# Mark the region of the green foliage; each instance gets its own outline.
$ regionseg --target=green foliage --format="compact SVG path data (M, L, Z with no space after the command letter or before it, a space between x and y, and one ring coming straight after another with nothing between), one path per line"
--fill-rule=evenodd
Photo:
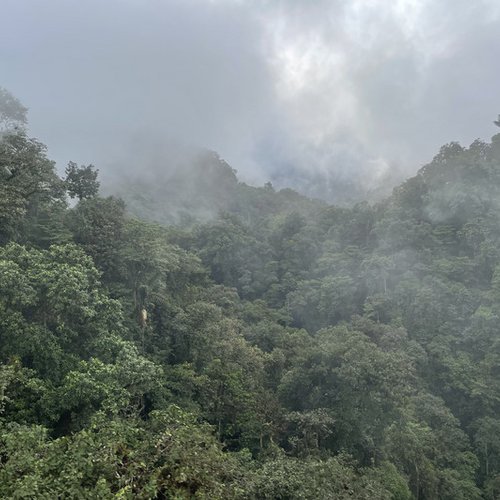
M153 414L150 422L146 425L133 420L112 420L98 414L88 428L70 436L50 440L44 427L11 425L2 429L1 444L4 465L0 470L0 495L5 498L53 498L62 497L85 498L152 498L159 497L188 498L194 496L204 498L237 498L243 492L244 484L238 481L240 474L238 458L224 454L207 427L198 425L192 417L173 406L166 411Z
M390 498L391 493L376 476L367 474L363 471L356 471L347 458L342 456L329 459L325 461L289 459L279 454L276 458L265 463L258 472L251 498L274 499L325 499L376 499L380 500Z
M0 139L3 134L18 130L23 130L27 122L27 110L17 98L4 88L0 86Z
M97 170L69 163L64 182L56 174L42 144L24 134L25 108L0 88L0 133L0 498L265 498L302 499L341 498L412 500L499 498L500 486L500 344L498 338L500 292L500 135L489 144L477 140L467 149L455 143L444 146L432 161L375 207L363 202L350 208L328 207L289 190L275 191L271 185L255 188L239 183L232 168L214 153L202 153L183 172L146 175L124 190L132 204L128 209L156 221L181 223L173 228L129 217L123 200L98 197ZM71 209L66 205L66 194L79 200Z
M103 274L103 280L107 283L117 279L121 270L119 254L123 239L123 234L125 223L125 207L123 202L113 197L107 198L92 198L83 200L69 213L68 224L75 242L81 246L93 259L95 264Z
M101 289L98 272L93 265L92 260L75 245L54 246L47 250L28 249L17 244L11 243L4 247L0 247L0 280L2 293L0 297L1 355L4 360L14 356L19 356L25 365L36 370L45 377L56 380L80 357L87 357L93 350L98 337L114 331L120 327L121 313L119 304L106 296Z
M17 132L0 137L0 243L12 238L29 237L23 230L25 223L36 219L40 207L47 209L55 202L61 202L64 196L64 191L61 180L56 175L53 162L46 157L46 149L44 145L34 139L30 139L22 132Z
M98 194L99 188L99 182L97 181L98 171L91 165L78 167L78 165L73 162L69 162L65 172L66 176L64 182L69 195L72 199L76 197L80 200L94 197Z

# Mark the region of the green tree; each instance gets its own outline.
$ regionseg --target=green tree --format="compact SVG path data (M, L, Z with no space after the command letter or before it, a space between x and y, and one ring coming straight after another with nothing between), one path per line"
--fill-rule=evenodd
M55 173L54 163L46 157L46 147L34 139L30 139L23 133L7 134L0 142L0 242L6 242L9 238L22 236L26 217L35 220L40 209L49 206L52 202L61 203L64 198L64 192L61 181Z
M23 130L27 123L27 110L16 97L13 96L9 91L2 87L0 87L0 141L3 135L14 132Z
M78 167L77 163L69 162L65 172L66 176L64 181L66 189L71 198L77 197L80 200L95 197L98 193L100 184L97 180L98 174L99 171L92 165Z

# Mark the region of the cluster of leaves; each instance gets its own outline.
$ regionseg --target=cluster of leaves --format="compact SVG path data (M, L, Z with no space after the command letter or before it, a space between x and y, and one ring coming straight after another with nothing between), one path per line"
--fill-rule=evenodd
M500 136L489 144L476 142L466 149L454 144L444 147L432 162L380 204L341 208L313 202L293 193L240 186L240 201L210 221L167 227L129 217L123 200L100 197L95 169L70 163L64 180L58 177L41 144L15 129L0 138L0 496L7 498L105 498L430 499L497 499L500 491L500 355L497 328L500 310ZM235 188L234 171L225 165L209 170L205 182ZM66 196L78 197L77 205L68 207Z

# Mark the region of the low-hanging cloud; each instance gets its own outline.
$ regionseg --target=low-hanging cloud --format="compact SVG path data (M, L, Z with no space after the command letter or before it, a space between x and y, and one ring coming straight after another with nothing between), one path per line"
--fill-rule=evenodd
M408 175L431 158L441 144L455 139L467 143L495 132L491 121L500 111L499 72L496 54L500 53L500 9L496 1L433 0L267 1L135 0L79 1L71 0L6 0L3 4L0 37L0 82L30 107L31 132L45 142L62 169L68 160L96 163L102 170L124 173L161 160L151 144L176 142L216 150L248 180L259 183L271 178L280 184L353 182L369 190L393 174Z

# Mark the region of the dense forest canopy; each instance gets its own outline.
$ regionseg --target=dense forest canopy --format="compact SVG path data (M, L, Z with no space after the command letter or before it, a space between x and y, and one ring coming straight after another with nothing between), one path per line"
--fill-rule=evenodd
M98 171L91 165L69 164L63 177L58 175L44 145L26 133L26 108L3 89L0 93L0 494L2 498L175 498L469 500L500 497L500 133L488 143L477 140L468 147L453 143L443 146L433 160L381 202L338 207L270 186L253 187L239 182L233 169L213 153L203 153L190 165L188 177L145 179L120 185L121 198L100 196Z

